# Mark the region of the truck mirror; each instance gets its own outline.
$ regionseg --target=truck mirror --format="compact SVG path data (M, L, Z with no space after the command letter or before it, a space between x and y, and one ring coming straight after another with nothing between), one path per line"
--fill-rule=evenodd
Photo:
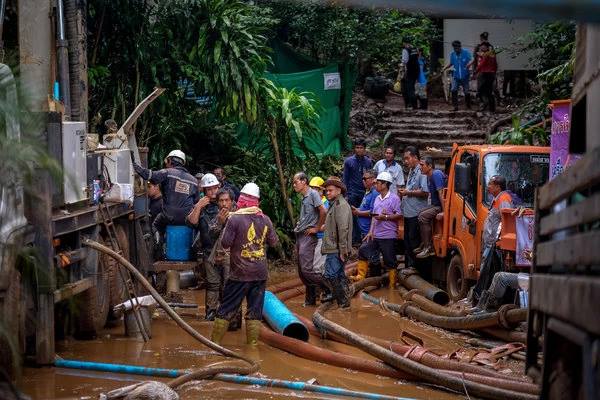
M462 195L465 195L471 192L470 178L471 174L471 165L464 163L456 163L454 173L455 171L454 184L454 191Z

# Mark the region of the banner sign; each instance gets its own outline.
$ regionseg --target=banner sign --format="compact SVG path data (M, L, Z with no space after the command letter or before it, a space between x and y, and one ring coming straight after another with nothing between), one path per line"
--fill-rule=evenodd
M533 248L534 226L534 222L535 220L533 215L523 215L516 218L516 243L515 266L531 266L531 260Z
M569 140L571 121L571 100L551 101L552 109L552 115L551 136L550 141L551 145L550 164L549 173L550 171L550 180L560 174L569 166L579 159L580 155L569 154Z

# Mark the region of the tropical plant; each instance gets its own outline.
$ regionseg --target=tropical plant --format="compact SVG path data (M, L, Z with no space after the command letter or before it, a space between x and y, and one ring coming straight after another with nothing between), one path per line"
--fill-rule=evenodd
M406 14L397 10L361 7L350 7L335 2L305 1L299 2L275 0L259 0L258 4L266 5L272 9L274 17L280 21L277 27L278 37L292 45L295 49L324 64L333 62L342 63L361 64L365 71L373 67L382 73L397 71L397 64L400 59L404 37L408 38L415 46L422 47L428 52L430 44L437 37L438 33L431 19L419 14Z
M254 14L257 8L238 0L198 0L197 29L199 33L197 43L191 49L188 55L189 65L184 66L184 73L196 83L199 89L216 98L215 103L220 117L234 117L252 124L258 120L258 99L260 88L259 82L270 60L268 56L269 50L265 34L269 27L263 17L261 25L255 23Z
M549 141L548 133L544 127L543 122L532 124L522 124L521 118L517 115L512 115L512 126L510 129L493 134L490 139L492 144L532 145L544 146L548 145Z
M289 200L287 177L293 176L294 170L289 167L299 164L298 160L303 154L298 154L296 146L300 146L305 154L308 150L303 144L304 135L315 135L318 131L317 123L319 116L316 109L315 101L311 99L311 94L304 92L299 92L294 89L289 90L276 85L271 80L263 79L263 87L265 98L265 112L264 119L261 123L261 130L268 136L277 168L282 199L286 207L290 221L294 224L295 220L292 206Z

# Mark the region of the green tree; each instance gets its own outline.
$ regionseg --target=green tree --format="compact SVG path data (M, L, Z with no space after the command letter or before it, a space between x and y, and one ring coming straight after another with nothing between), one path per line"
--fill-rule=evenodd
M264 119L261 123L261 128L268 136L276 164L283 203L286 207L292 226L295 222L293 209L289 199L289 188L286 176L291 177L295 173L293 167L303 164L299 161L300 156L295 151L296 142L303 147L304 152L309 152L303 145L303 136L315 134L318 130L317 123L319 116L317 112L314 100L310 99L311 94L304 92L299 92L294 89L290 90L280 87L265 79L263 84L265 107Z

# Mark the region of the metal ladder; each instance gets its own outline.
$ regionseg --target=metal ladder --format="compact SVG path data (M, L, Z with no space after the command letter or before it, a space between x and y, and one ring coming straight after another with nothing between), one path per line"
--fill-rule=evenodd
M126 295L132 307L136 324L143 338L144 342L148 341L150 337L148 331L140 314L139 310L141 306L139 304L130 272L123 267L120 263L117 263L119 274L125 288ZM109 245L111 249L123 257L123 253L117 240L117 236L113 218L110 211L108 204L103 201L100 201L98 209L109 240Z

